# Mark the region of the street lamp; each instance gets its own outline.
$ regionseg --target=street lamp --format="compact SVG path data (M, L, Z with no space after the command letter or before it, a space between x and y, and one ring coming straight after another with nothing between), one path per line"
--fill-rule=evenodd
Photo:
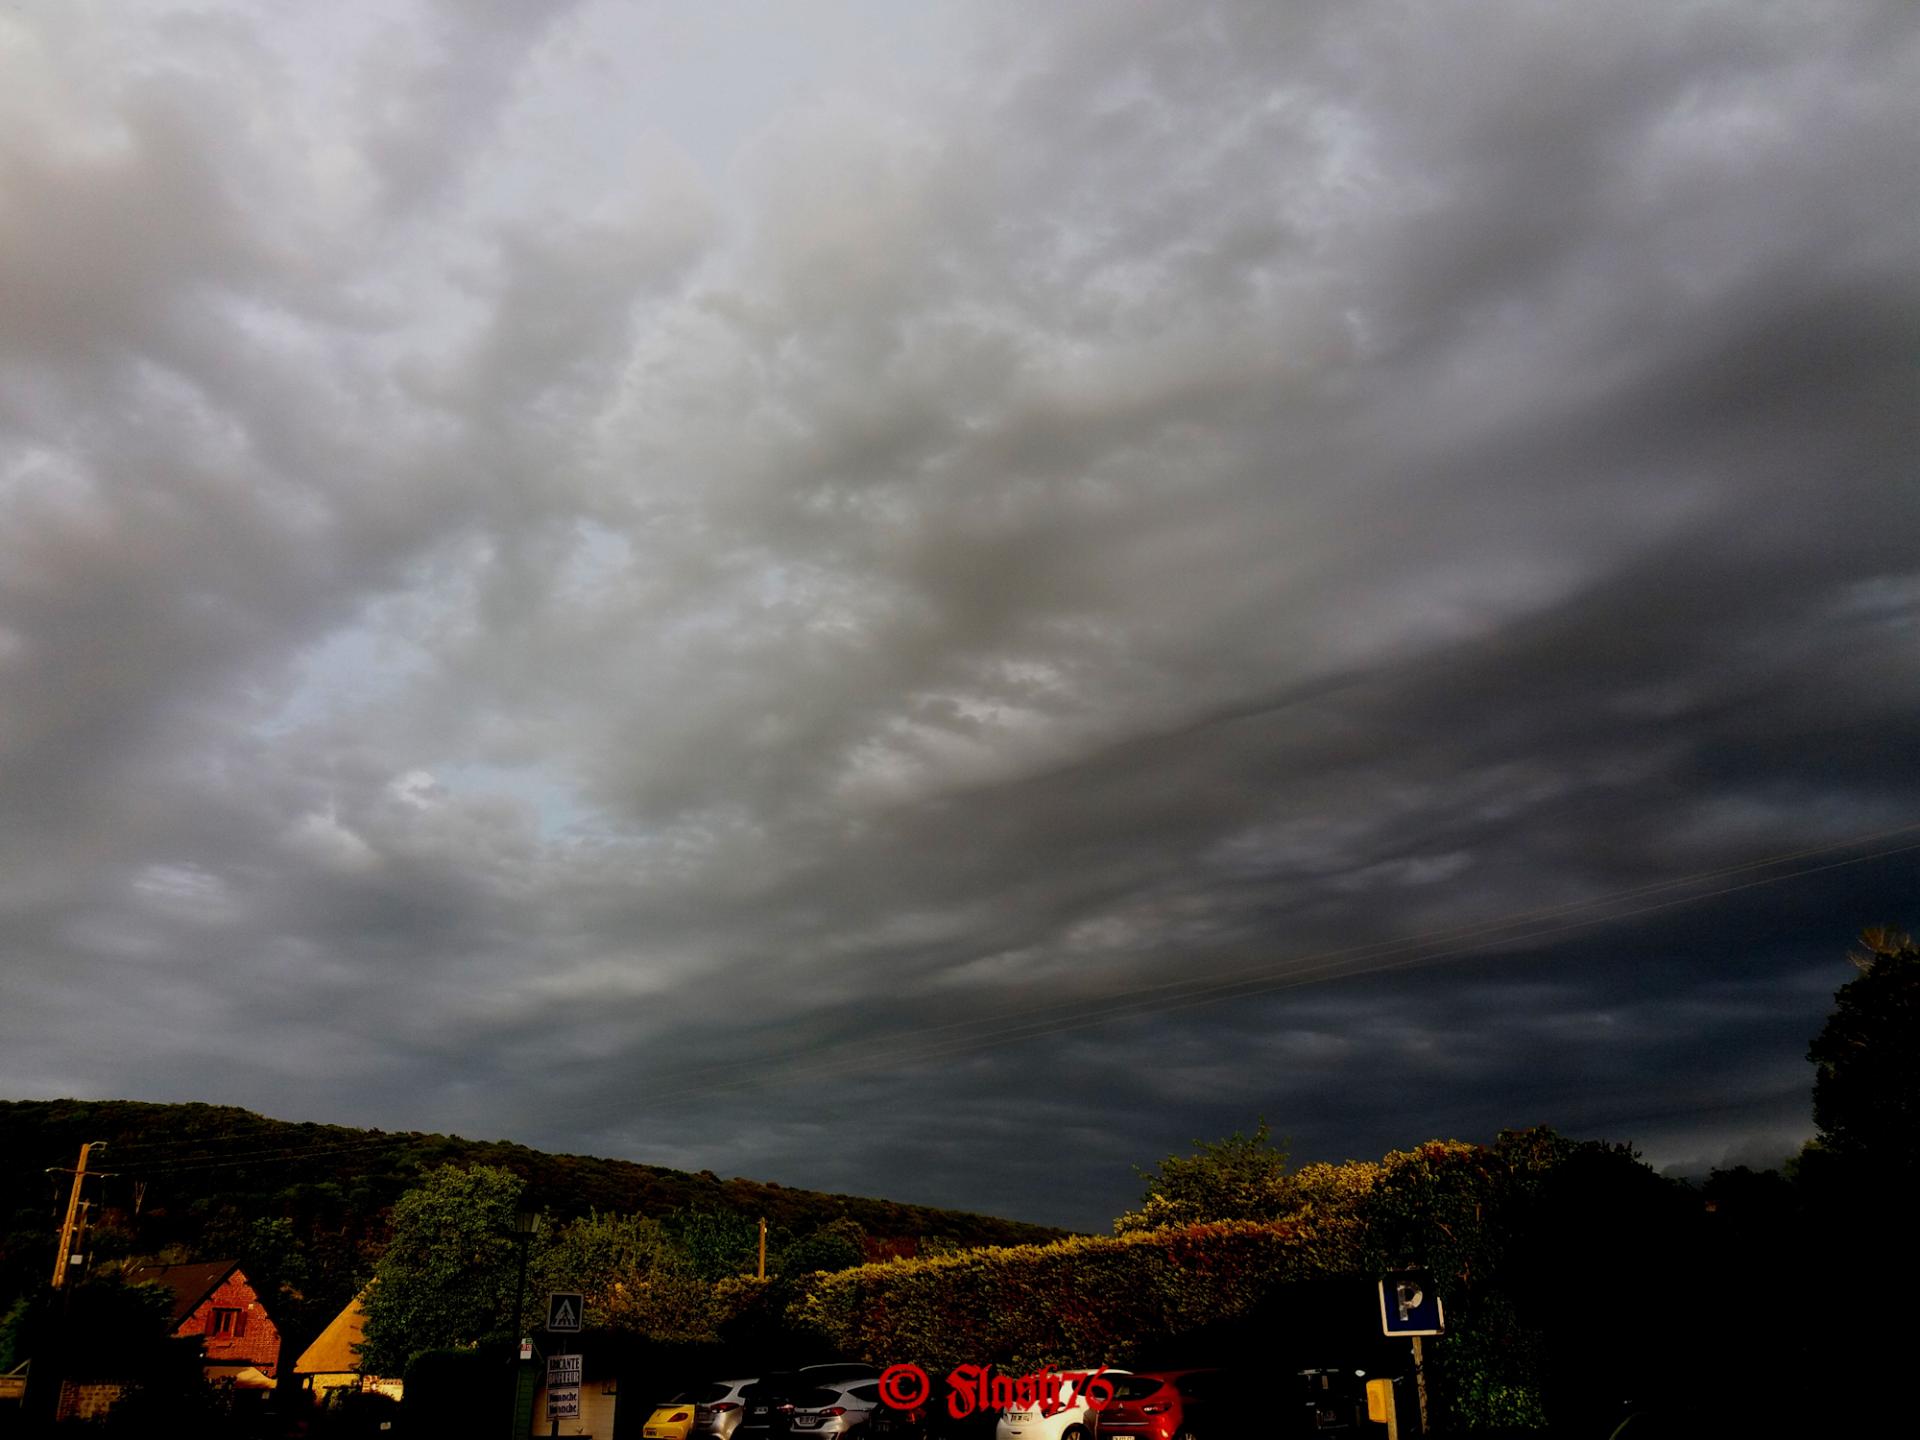
M515 1213L511 1232L519 1247L518 1277L516 1282L514 1319L511 1341L514 1346L513 1414L510 1424L511 1440L522 1440L526 1430L530 1430L531 1414L524 1428L520 1417L523 1390L530 1389L526 1384L528 1375L522 1353L524 1310L529 1250L531 1241L538 1228L539 1213L531 1208L521 1208Z

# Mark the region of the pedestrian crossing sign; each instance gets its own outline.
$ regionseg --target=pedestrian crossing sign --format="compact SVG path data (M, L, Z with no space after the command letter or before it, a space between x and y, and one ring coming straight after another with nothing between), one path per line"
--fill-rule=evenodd
M582 1329L583 1297L579 1292L553 1292L549 1297L546 1328L549 1332L562 1333L577 1333Z

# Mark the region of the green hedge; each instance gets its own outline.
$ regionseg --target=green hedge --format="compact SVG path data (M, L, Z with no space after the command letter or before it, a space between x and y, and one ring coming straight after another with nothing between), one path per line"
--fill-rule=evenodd
M1320 1275L1352 1272L1362 1263L1357 1224L1337 1215L1308 1215L1281 1222L1217 1222L1108 1237L1080 1237L1049 1244L884 1262L816 1276L794 1306L793 1319L824 1334L841 1354L883 1363L910 1359L941 1370L965 1362L991 1362L1020 1369L1094 1363L1128 1364L1143 1346L1213 1321L1249 1313L1283 1284Z

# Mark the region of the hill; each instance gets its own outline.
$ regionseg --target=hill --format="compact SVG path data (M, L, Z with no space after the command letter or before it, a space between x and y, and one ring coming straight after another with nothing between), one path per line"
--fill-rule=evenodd
M178 1260L241 1257L285 1280L322 1321L350 1297L385 1243L390 1207L423 1173L445 1163L496 1165L524 1177L534 1204L563 1220L592 1211L659 1216L696 1211L766 1220L775 1246L843 1217L861 1225L875 1254L914 1253L929 1241L967 1246L1022 1244L1059 1238L1060 1230L1000 1218L872 1198L831 1194L592 1156L550 1154L510 1142L274 1120L237 1107L112 1101L0 1101L0 1150L10 1161L0 1174L0 1309L45 1280L67 1192L67 1174L83 1141L106 1141L89 1165L108 1177L89 1188L94 1259L167 1253Z

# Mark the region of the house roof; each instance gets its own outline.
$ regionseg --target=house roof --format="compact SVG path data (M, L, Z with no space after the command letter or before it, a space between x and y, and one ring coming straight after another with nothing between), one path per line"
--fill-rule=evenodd
M222 1364L205 1366L205 1378L212 1383L230 1383L237 1389L255 1391L275 1389L275 1383L272 1377L253 1365L241 1364Z
M301 1355L293 1367L295 1374L359 1373L361 1369L357 1349L361 1342L367 1317L363 1302L371 1284L344 1307Z
M189 1264L148 1264L129 1267L124 1276L129 1284L159 1284L170 1290L174 1298L173 1321L177 1325L185 1321L238 1267L237 1259Z

